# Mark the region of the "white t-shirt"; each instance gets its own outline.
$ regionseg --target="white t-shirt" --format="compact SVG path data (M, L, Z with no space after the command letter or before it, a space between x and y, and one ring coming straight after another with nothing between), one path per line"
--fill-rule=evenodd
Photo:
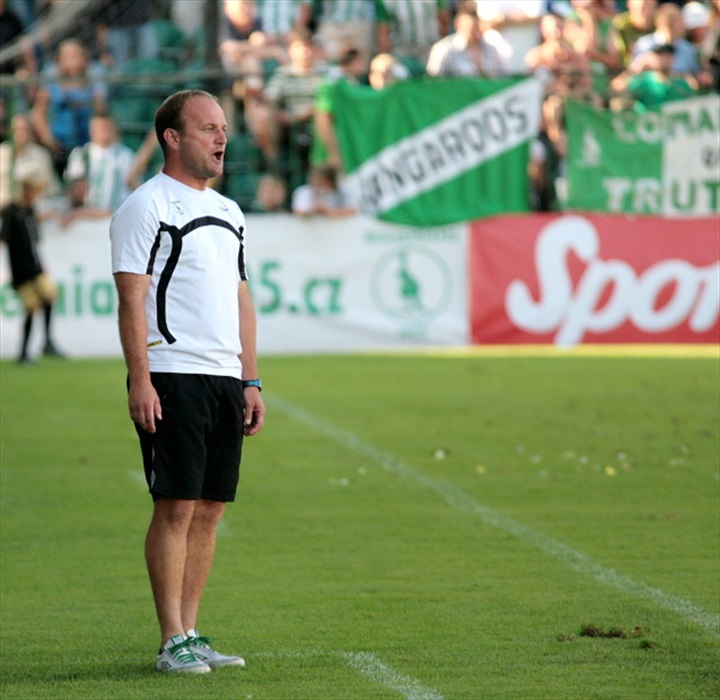
M126 181L135 161L135 152L120 142L104 147L91 142L83 146L77 147L70 152L65 173L65 180L86 179L88 186L86 201L87 206L114 212L131 192Z
M496 30L489 30L484 33L484 38L489 39L492 35L492 41L496 47L500 49L508 64L508 71L512 74L529 74L530 70L525 62L525 57L528 51L536 46L541 42L540 23L542 17L546 12L544 0L483 0L477 3L477 13L481 20L491 20L500 13L517 19L524 18L526 23L506 25Z
M145 302L148 330L147 346L150 372L162 372L208 374L241 378L238 287L240 281L246 279L243 240L245 219L238 205L212 189L196 190L160 172L131 194L113 216L110 227L112 271L151 275L150 287Z

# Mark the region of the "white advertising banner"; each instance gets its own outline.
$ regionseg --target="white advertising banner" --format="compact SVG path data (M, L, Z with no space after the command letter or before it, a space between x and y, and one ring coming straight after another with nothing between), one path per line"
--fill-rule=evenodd
M663 140L663 190L664 216L683 216L709 214L720 211L720 95L707 95L698 98L665 103L662 109L666 127Z
M267 352L332 350L336 351L407 345L466 345L469 335L467 300L467 225L458 225L428 229L408 228L361 217L347 219L301 220L288 215L284 217L258 217L249 221L248 270L259 319L259 350Z
M247 221L246 247L250 282L258 314L258 344L260 353L336 352L415 345L467 345L469 334L467 291L467 228L465 224L426 229L398 226L363 217L303 220L291 215L250 216ZM43 262L60 289L53 322L57 344L71 357L121 356L117 327L117 299L110 268L109 220L79 222L64 231L51 222L43 225L41 251ZM6 246L0 246L0 356L8 359L18 354L23 311L9 283ZM35 319L32 346L36 354L42 342L41 315Z
M121 356L121 350L117 327L117 297L110 268L109 220L89 220L76 223L68 229L60 229L53 221L41 224L40 257L44 267L58 286L60 295L53 309L53 336L59 348L70 356ZM11 288L6 245L0 244L0 355L4 358L16 357L19 353L24 312L18 297ZM43 343L43 314L39 312L35 314L30 346L30 356L37 356Z

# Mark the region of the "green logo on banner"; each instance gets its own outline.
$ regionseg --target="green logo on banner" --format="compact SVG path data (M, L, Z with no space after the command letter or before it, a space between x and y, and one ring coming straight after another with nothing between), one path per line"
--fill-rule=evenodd
M371 274L371 289L374 303L382 313L394 319L405 321L428 321L440 315L447 307L452 295L452 276L449 268L443 258L430 249L415 245L405 245L390 250L379 259Z

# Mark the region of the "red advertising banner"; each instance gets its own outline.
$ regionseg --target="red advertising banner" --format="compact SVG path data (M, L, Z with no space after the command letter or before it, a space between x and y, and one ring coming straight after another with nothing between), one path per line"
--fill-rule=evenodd
M472 223L470 250L471 337L473 344L553 344L561 346L602 343L720 343L720 222L715 218L684 220L602 215L571 215L539 214L488 219Z

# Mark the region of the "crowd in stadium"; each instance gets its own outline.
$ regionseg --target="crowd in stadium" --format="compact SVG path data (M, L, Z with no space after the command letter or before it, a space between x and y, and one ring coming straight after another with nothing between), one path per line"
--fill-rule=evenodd
M535 74L544 87L541 131L532 146L529 173L534 210L558 209L555 184L561 176L567 146L563 118L566 99L576 99L614 110L642 110L699 93L719 90L720 0L151 0L91 0L81 3L64 0L0 0L0 71L3 79L0 119L0 208L12 201L22 168L40 168L47 174L47 194L64 226L81 217L108 217L125 195L155 171L161 161L152 125L154 110L168 93L185 86L206 88L219 95L230 121L225 176L216 186L252 212L293 211L300 215L342 216L355 210L342 188L343 164L333 129L332 85L340 79L381 90L399 80L453 76L492 78ZM217 21L211 32L207 17Z

